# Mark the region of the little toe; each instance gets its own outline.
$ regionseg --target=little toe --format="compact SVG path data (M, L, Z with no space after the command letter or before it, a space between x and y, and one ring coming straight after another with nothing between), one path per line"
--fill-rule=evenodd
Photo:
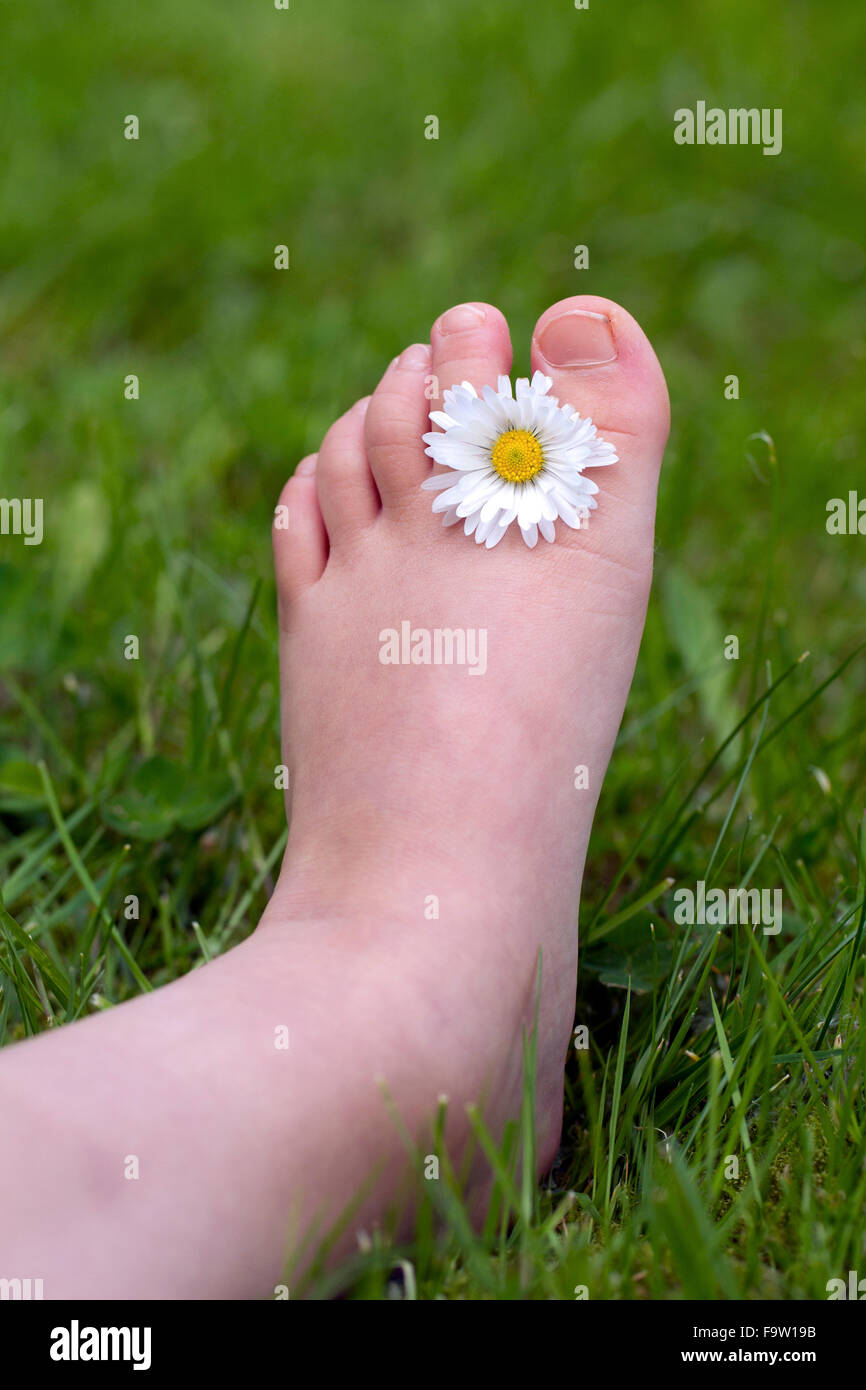
M274 511L272 531L277 590L281 616L285 614L291 602L319 579L324 570L328 554L328 540L318 500L316 475L317 457L314 453L302 460L284 487Z

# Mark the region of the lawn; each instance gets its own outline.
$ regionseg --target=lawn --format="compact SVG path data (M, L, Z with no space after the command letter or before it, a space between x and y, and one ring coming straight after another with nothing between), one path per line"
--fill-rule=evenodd
M531 1095L512 1152L493 1153L497 1200L484 1233L470 1232L455 1176L425 1189L448 1218L442 1239L423 1205L416 1238L397 1248L385 1234L315 1288L362 1298L793 1298L826 1297L827 1280L866 1271L863 1006L866 893L864 536L827 532L827 503L860 487L866 351L862 187L866 142L862 7L744 0L636 4L388 3L154 0L150 4L4 5L0 95L0 497L43 499L43 542L0 534L0 1044L65 1022L166 982L236 943L256 924L284 844L269 525L282 482L336 414L372 388L385 364L453 301L490 299L510 318L518 370L527 370L529 331L546 304L574 292L619 299L647 328L669 379L674 423L661 486L655 587L639 667L594 829L582 902L582 954L561 1159L540 1188L513 1182L517 1148L531 1146ZM699 103L783 110L784 147L677 145L673 112ZM677 890L697 885L782 891L782 931L676 922ZM289 269L275 269L275 247L288 247Z

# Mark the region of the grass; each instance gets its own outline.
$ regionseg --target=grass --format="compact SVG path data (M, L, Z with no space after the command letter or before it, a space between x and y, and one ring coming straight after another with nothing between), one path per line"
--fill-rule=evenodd
M316 1285L362 1298L593 1298L825 1297L826 1280L866 1269L863 1062L864 770L863 538L826 534L826 502L859 486L864 305L860 170L866 150L857 4L709 2L610 7L433 4L248 6L242 20L228 0L128 7L90 0L72 17L59 3L11 10L4 19L0 249L0 495L44 498L46 538L38 548L0 535L0 1042L59 1025L175 978L243 938L265 903L283 842L269 519L283 479L339 410L370 390L382 366L452 301L493 299L510 317L520 370L533 320L551 300L583 290L617 297L647 326L669 378L675 422L660 497L656 587L632 695L596 820L582 902L582 963L575 1019L590 1045L568 1059L563 1153L550 1180L537 1188L514 1177L532 1136L529 1115L494 1162L497 1191L485 1233L473 1235L444 1153L439 1182L427 1182L416 1240L401 1247L379 1232L354 1263ZM697 102L784 109L784 152L675 146L672 111ZM697 881L784 889L781 934L676 925L674 892ZM433 1239L432 1202L447 1215L448 1238ZM274 270L274 245L290 246L291 270ZM126 114L139 114L140 140L122 139ZM440 116L440 140L422 138L428 113ZM574 245L590 247L590 269L574 269ZM725 377L739 376L739 400L725 399ZM139 400L123 396L128 375L139 377Z

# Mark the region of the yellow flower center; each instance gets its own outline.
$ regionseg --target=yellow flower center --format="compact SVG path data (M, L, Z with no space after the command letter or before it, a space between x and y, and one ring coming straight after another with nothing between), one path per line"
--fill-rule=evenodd
M535 477L544 468L544 455L538 439L533 433L522 429L512 429L502 434L494 445L491 456L492 465L502 478L512 483L523 483Z

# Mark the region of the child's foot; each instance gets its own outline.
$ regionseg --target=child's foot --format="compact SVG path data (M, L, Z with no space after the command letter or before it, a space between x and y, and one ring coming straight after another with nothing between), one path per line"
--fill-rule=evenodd
M496 308L476 303L452 309L434 324L432 344L411 346L388 369L373 395L335 422L316 456L303 460L284 492L290 527L274 531L280 610L284 757L290 769L291 835L283 871L264 923L264 933L326 931L338 960L342 932L383 948L388 965L357 984L369 1001L369 1071L382 1070L400 1104L420 1115L444 1089L456 1105L488 1095L488 1113L497 1124L519 1104L521 1025L531 1025L538 951L543 958L538 1057L538 1128L541 1165L551 1162L559 1139L563 1065L573 1023L579 889L593 813L633 674L651 578L656 484L670 416L663 374L646 337L628 313L608 300L582 295L552 306L539 321L532 341L532 364L553 378L552 394L590 418L619 453L619 463L591 474L600 489L588 528L573 531L558 521L555 544L526 548L515 525L493 551L475 545L459 525L444 530L421 483L433 471L420 437L429 427L425 383L435 376L440 392L467 378L478 390L512 368L507 322ZM386 630L401 634L405 623L417 630L486 631L486 670L471 675L467 665L382 664ZM393 1061L395 1029L411 1062L411 1092L402 1094Z
M376 1084L383 1076L409 1133L424 1142L441 1092L449 1094L447 1143L455 1158L469 1133L465 1102L481 1102L494 1132L521 1107L522 1029L532 1024L538 951L543 953L538 1043L538 1160L550 1163L559 1138L563 1063L573 1018L579 885L593 810L632 676L650 580L656 479L669 417L662 373L642 332L624 311L605 301L581 297L549 309L537 327L532 356L554 379L554 394L592 417L621 460L597 473L599 506L587 530L558 527L556 541L530 550L512 533L491 551L437 520L420 482L431 472L420 438L427 427L424 381L493 383L512 363L502 314L487 306L461 306L435 324L432 348L412 347L386 373L374 396L340 419L286 488L290 529L275 529L286 758L291 770L292 826L284 867L261 929L234 949L162 988L6 1050L0 1065L0 1190L10 1194L0 1220L0 1272L37 1272L49 1298L257 1298L273 1292L287 1253L299 1264L358 1198L335 1253L351 1248L355 1228L384 1218L407 1166L405 1146ZM382 634L410 629L486 631L486 666L382 664Z

